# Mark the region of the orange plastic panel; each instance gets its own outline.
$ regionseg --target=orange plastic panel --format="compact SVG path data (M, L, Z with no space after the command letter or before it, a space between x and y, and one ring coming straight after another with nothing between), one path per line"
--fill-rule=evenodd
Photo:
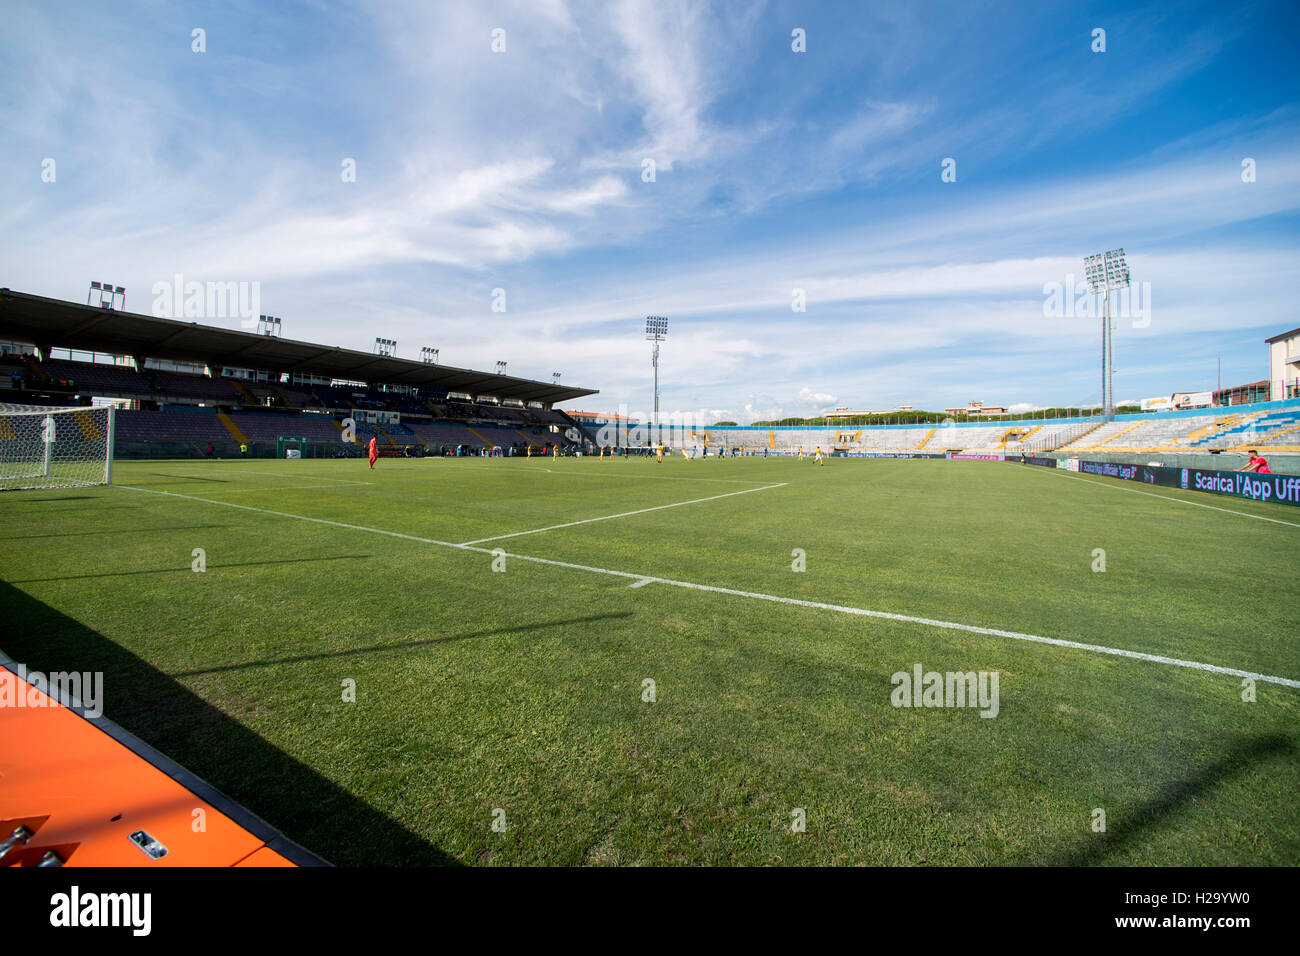
M5 821L0 841L5 840L20 822L36 831L26 846L5 856L4 865L33 865L53 847L69 866L189 866L292 865L253 834L99 728L93 719L83 717L21 680L12 672L0 667L0 682L8 682L4 699L12 701L18 693L26 706L0 706L0 821ZM168 850L156 860L129 838L141 830ZM43 819L38 828L29 822Z

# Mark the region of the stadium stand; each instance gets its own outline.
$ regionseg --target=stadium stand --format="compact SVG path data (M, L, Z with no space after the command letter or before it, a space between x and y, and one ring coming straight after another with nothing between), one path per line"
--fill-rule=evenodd
M70 386L80 390L90 390L106 396L149 394L153 389L145 378L131 367L56 360L50 360L40 364L53 381L70 381Z
M154 386L154 390L172 396L205 400L230 402L236 399L234 380L210 378L203 376L146 369L143 374L151 380Z
M229 440L231 435L215 414L159 411L137 411L123 410L118 413L116 427L118 438L124 440L153 441L161 440L199 442Z
M312 442L338 443L341 439L341 431L332 416L313 414L285 414L273 412L238 412L228 416L249 440L274 442L281 436L303 437ZM192 417L207 417L196 415Z

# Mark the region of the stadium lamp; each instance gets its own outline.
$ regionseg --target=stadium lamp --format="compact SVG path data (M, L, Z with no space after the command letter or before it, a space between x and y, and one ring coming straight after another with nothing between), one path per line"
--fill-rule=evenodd
M421 347L421 359L426 364L437 364L439 356L439 349L430 347Z
M397 345L396 340L376 336L374 349L376 354L387 357L394 357Z
M658 424L659 402L658 374L660 342L666 339L668 324L668 318L661 316L646 316L645 338L653 343L652 350L652 364L654 372L653 411L652 423Z
M117 297L122 296L121 307L125 307L125 288L108 282L91 281L88 293L87 305L93 304L106 309L113 309L118 308Z
M1124 248L1119 248L1105 253L1084 257L1085 278L1092 294L1104 296L1102 339L1102 413L1105 420L1109 421L1114 419L1113 382L1113 347L1110 317L1110 292L1128 287L1130 279Z
M553 384L559 385L561 377L561 373L558 371L552 372L553 380Z
M267 315L260 315L258 324L257 333L268 336L281 336L281 318Z
M496 361L496 374L501 375L505 375L507 367L507 361Z

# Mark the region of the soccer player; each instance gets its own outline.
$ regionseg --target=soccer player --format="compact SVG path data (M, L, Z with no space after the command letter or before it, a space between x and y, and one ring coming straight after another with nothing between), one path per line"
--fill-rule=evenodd
M824 465L823 454L821 449L819 445L817 445L815 453L815 462L819 465Z
M378 456L377 436L372 436L368 446L368 451L369 467L373 470Z
M691 460L691 456L683 446L680 450L683 458L689 462Z
M1250 457L1247 464L1238 470L1263 474L1271 474L1267 460L1262 457L1258 454L1257 450L1252 449L1248 452Z
M802 461L805 457L801 446L799 446L798 451L798 460Z
M662 463L664 450L662 443L656 445L655 451L657 463Z

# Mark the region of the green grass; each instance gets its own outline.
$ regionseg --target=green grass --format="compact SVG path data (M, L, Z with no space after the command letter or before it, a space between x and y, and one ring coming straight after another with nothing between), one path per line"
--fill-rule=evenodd
M1144 487L1027 467L987 462L730 460L385 460L372 472L360 461L119 462L117 484L209 499L198 501L117 487L0 495L0 573L6 598L0 648L35 670L104 670L107 715L335 864L1300 864L1300 689L1261 682L1247 704L1239 678L1148 661L683 587L510 558L494 573L490 549L654 577L1104 645L1294 679L1300 678L1294 611L1300 527L1243 517L1254 514L1300 524L1300 509ZM893 708L890 676L919 662L928 671L999 671L1001 711ZM475 552L413 539L455 543L781 483L781 487L485 543ZM223 502L408 535L387 535L208 503ZM807 811L807 832L790 831L795 808ZM1106 833L1091 831L1094 807L1107 812ZM191 571L193 548L205 549L207 571ZM356 703L341 700L344 679L356 681ZM505 810L506 833L491 831L494 809ZM792 571L794 548L806 551L806 572ZM642 701L644 679L656 681L657 701ZM1106 572L1093 572L1094 548L1105 549Z

